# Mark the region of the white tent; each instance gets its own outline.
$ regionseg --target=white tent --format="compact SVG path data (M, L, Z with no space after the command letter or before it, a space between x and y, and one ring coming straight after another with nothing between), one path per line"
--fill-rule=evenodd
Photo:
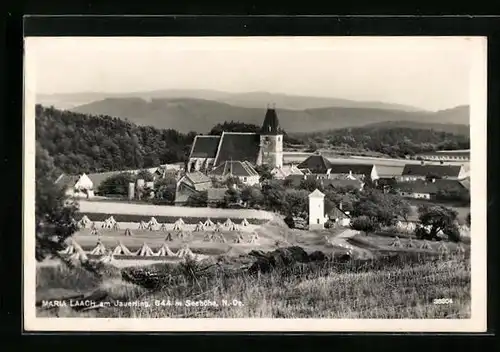
M215 237L215 241L216 239L217 241L222 243L226 243L226 240L222 233L218 233L213 237Z
M185 225L185 223L182 218L180 218L173 224Z
M182 229L181 224L176 222L174 225L173 230L176 231L181 231Z
M204 227L205 227L203 223L200 221L196 226L194 230L195 231L199 232L200 231L204 231Z
M147 228L147 224L143 221L142 220L139 224L138 229L143 230Z
M257 243L259 239L259 236L255 233L254 233L250 236L249 243Z
M232 222L231 219L228 218L224 223L224 226L228 227L234 223Z
M172 234L170 233L168 233L165 239L165 241L173 241Z
M159 225L159 224L155 217L151 217L150 222L149 220L149 224L155 226Z
M248 226L249 224L249 223L246 218L244 218L241 223L241 226Z
M112 251L107 251L109 252L105 253L104 254L99 260L99 262L108 264L112 264L114 260Z
M214 230L216 232L221 232L223 228L223 225L219 223L218 222Z
M426 240L425 239L420 247L422 249L432 249L432 247L428 241Z
M124 233L125 236L132 236L132 233L130 229L128 228L127 228Z
M91 235L99 235L98 229L97 228L93 228L91 231Z
M244 241L243 235L240 233L238 233L238 234L234 241L236 243L243 243Z
M119 243L115 248L113 251L113 255L132 255L132 252L121 242L119 242Z
M239 226L237 224L233 223L229 226L229 230L232 231L237 231L239 230Z
M206 227L210 227L215 225L213 221L209 218L206 218L208 219L204 222L204 226Z
M177 256L183 258L193 259L195 258L195 254L191 251L187 245L185 247L181 249L177 252Z
M153 256L154 254L150 247L145 243L144 242L142 246L136 253L136 255L141 256Z
M90 219L86 216L88 215L84 215L80 220L80 222L84 224L86 226L90 224L91 224L91 223Z
M172 252L171 250L165 242L160 248L157 253L153 254L156 256L167 256L172 257L176 256L176 253Z
M95 255L102 255L106 254L106 248L102 242L100 241L98 241L98 243L94 249L90 252L90 254Z

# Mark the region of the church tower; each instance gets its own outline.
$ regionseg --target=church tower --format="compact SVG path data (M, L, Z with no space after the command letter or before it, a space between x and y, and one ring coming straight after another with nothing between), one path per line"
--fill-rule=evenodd
M283 136L280 131L279 121L274 106L272 107L268 107L262 127L260 134L260 147L261 157L259 158L261 162L260 164L268 165L272 168L279 167L280 169L283 165Z

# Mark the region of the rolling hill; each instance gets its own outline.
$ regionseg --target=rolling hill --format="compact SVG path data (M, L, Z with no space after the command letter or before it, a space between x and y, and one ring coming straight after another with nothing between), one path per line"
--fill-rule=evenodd
M260 108L264 107L269 103L275 103L280 109L298 110L334 107L357 108L369 108L395 110L410 111L424 111L412 106L397 104L377 102L368 102L326 97L317 97L293 95L278 93L261 92L231 93L213 90L205 90L201 89L195 90L169 89L171 90L162 90L124 93L109 93L89 92L62 94L39 94L37 97L37 102L46 106L53 106L60 109L69 109L80 105L111 98L141 98L146 100L157 99L167 99L178 98L211 100L239 107L254 108Z
M431 123L430 122L426 123L411 121L387 121L385 122L370 124L362 127L380 128L384 129L391 128L402 128L423 129L427 129L436 131L443 132L451 133L459 135L470 135L470 126L465 124L453 124Z
M149 125L159 128L174 129L184 133L191 131L202 133L208 132L215 124L227 121L237 121L259 125L262 123L266 108L265 104L260 108L245 108L231 105L211 100L177 98L144 100L140 98L109 98L76 107L70 111L95 115L105 115L127 119L131 122L141 125ZM301 132L307 132L364 126L370 124L391 121L406 121L423 123L462 124L468 125L468 107L451 109L444 112L413 112L389 109L371 108L331 107L297 110L277 108L281 125L288 133Z

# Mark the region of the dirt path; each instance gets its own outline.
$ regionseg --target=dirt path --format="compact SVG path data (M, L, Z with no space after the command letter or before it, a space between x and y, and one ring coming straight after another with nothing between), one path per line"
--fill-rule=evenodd
M328 242L333 245L344 248L351 252L354 256L366 259L369 258L373 258L374 256L373 252L365 248L358 247L353 245L348 242L348 239L353 237L359 233L358 231L350 229L346 229L341 233L334 237L329 238Z

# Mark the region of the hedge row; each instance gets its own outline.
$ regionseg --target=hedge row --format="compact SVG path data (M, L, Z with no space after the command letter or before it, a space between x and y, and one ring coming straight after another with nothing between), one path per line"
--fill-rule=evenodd
M149 222L152 216L148 216L132 214L115 214L93 213L80 213L76 216L76 220L80 220L85 215L92 221L104 221L111 216L118 222L140 223L142 221ZM159 223L171 224L176 222L180 217L168 216L154 216ZM208 217L181 217L186 224L198 224L200 221L205 222ZM256 225L260 225L269 221L268 219L263 219L247 218L247 221L251 224ZM224 218L220 217L209 217L215 223L219 222L222 223L226 221L227 217ZM239 225L243 218L231 218L231 220Z

